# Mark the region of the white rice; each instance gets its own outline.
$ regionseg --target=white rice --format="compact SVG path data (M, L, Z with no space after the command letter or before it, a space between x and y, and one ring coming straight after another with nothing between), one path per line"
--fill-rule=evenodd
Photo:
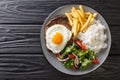
M105 26L101 24L102 23L98 20L96 21L90 26L89 27L86 32L82 33L83 32L79 32L77 38L81 40L83 44L88 48L86 49L90 49L94 51L95 53L99 53L100 50L103 49L107 47L107 43L105 43L105 41L107 37L105 33Z

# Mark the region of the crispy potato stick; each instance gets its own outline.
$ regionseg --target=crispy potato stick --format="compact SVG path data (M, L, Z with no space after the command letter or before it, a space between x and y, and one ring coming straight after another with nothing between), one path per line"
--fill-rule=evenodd
M77 18L76 26L77 24L76 29L76 33L80 32L79 31L80 25L78 24L81 24L77 21L79 21Z
M78 23L78 27L77 30L78 28L77 33L79 32L81 27L80 24L81 23Z
M90 23L88 24L92 24L94 20L94 18L91 18Z
M79 13L78 10L75 10L77 16L81 25L83 26L84 22L83 23L84 19Z
M84 13L83 6L81 4L79 7L82 12L83 13Z
M76 36L79 31L80 25L80 22L83 27L83 21L79 13L75 7L72 7L71 11L74 12L77 16L76 15L77 19L76 26L74 27L76 27L74 32L75 34ZM72 19L75 20L76 22L76 19Z
M73 34L74 36L74 30L75 32L74 28L75 30L74 24L75 26L75 21L73 21L73 26L71 31Z
M76 12L76 8L74 7L72 7L71 12Z
M77 16L75 12L71 12L72 17L77 18Z
M85 16L89 16L91 13L92 12L85 12Z
M80 5L79 8L80 9L78 9L74 7L73 6L70 13L65 13L65 14L67 17L69 21L69 23L72 27L72 29L71 30L75 38L79 31L80 32L84 32L88 29L89 25L91 25L93 23L94 19L98 14L98 13L85 12L82 5Z
M82 27L84 25L82 20L79 16L78 20L79 18L79 22L81 25Z
M76 19L76 23L75 30L75 38L77 34L79 29L78 23L78 19Z
M76 13L77 17L79 17L84 18L84 17L80 10L78 10L74 7L71 9L71 11ZM79 12L80 11L80 14Z
M79 16L77 11L75 7L72 7L71 11L73 15L74 14L77 15L73 17L77 18L79 17Z
M73 22L72 17L70 13L65 13L65 14L67 17L69 21L69 23L72 27Z
M72 7L71 11L73 11L71 12L75 14L74 17L79 19L79 21L81 24L82 26L83 24L83 20L81 16L78 11L77 11L75 7ZM76 15L76 16L75 17L75 15Z
M94 18L99 14L95 13L94 13L90 21L90 23L91 25L94 20Z
M85 19L88 19L89 15L93 13L89 12L85 12Z
M73 23L72 32L74 36L74 38L77 34L77 29L78 19L74 19Z
M99 14L95 13L93 14L93 18L94 18Z
M83 26L82 25L81 31L84 31L82 32L86 31L87 27L88 28L90 21L92 17L92 14L90 14L87 21L86 22Z
M81 23L82 27L83 25L83 21L81 17L81 15L79 15L79 13L76 9L75 7L71 7L73 8L71 9L73 17L78 18L80 23Z
M75 19L73 23L74 24L73 27L74 28L73 31L74 36L78 33L76 33L77 21L77 20Z
M83 13L79 10L77 10L80 16L84 19L84 17Z
M84 17L84 12L83 7L81 4L79 7Z
M75 36L76 36L79 30L79 23L77 18L76 23L76 32L75 30L76 34Z
M77 19L78 18L80 23L81 23L82 26L83 24L83 22L81 17L75 12L71 12L71 15L75 18Z

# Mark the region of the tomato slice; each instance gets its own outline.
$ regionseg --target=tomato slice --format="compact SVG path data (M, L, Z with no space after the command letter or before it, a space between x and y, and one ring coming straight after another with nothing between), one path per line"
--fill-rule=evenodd
M60 53L59 53L55 55L57 56L56 57L60 58Z
M86 49L85 44L84 46L80 40L76 40L75 43L80 46L83 51L87 50Z
M95 64L99 64L99 62L97 58L96 58L92 60L92 63Z
M75 57L72 53L67 56L71 59L74 59Z
M81 47L82 46L82 42L78 40L76 40L75 43Z
M81 46L82 50L84 50L85 52L86 48L85 45L82 44L82 48Z

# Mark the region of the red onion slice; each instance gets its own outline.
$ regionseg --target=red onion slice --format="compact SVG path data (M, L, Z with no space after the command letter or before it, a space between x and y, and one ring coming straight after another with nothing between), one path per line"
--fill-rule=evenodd
M79 60L78 61L78 56L76 54L72 53L75 57L74 62L75 67L78 68Z
M69 60L69 57L68 57L64 59L60 59L58 56L57 59L62 62Z

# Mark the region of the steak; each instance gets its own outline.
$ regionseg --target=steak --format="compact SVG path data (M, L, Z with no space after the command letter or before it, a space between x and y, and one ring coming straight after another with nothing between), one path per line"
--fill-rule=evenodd
M60 24L63 25L69 29L70 29L69 21L68 20L66 16L60 15L62 16L57 16L49 21L46 25L45 28L45 33L47 29L52 26L56 24Z

